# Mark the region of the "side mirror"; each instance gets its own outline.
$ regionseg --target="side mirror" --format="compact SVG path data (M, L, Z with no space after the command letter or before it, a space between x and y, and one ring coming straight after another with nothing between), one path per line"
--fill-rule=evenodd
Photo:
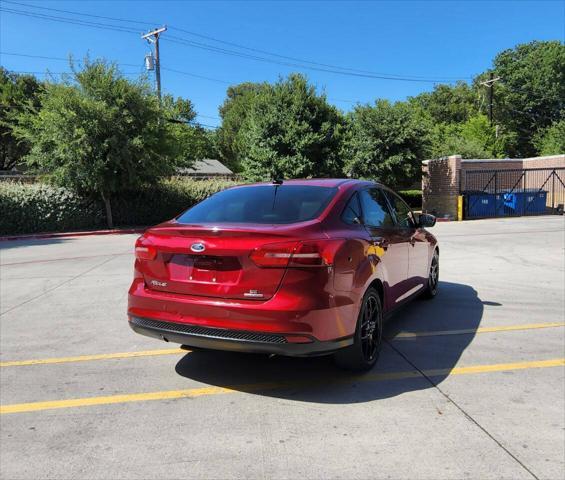
M433 215L423 213L419 215L418 226L421 228L432 227L434 226L436 222L436 217Z

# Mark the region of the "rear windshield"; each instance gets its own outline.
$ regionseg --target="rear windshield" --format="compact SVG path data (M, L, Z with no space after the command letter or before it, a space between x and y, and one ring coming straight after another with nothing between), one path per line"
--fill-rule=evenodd
M210 223L247 223L270 224L288 224L310 220L315 218L323 211L338 190L334 188L315 186L283 185L279 186L271 185L263 185L231 189L220 192L199 203L179 216L176 221L187 224Z

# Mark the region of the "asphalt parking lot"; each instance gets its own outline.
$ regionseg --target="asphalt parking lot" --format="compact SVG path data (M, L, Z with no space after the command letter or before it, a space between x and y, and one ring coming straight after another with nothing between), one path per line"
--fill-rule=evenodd
M397 314L386 326L387 341L376 369L358 377L337 370L329 358L295 359L212 352L184 352L171 345L134 334L128 327L125 314L135 234L0 242L0 475L1 479L74 478L456 478L561 479L565 477L565 229L564 216L440 223L434 229L441 246L441 292L434 301L416 301Z

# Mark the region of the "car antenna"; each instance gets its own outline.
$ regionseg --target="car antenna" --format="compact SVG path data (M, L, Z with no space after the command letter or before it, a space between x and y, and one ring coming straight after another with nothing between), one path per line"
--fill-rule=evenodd
M272 181L272 183L275 187L275 193L274 191L273 201L272 205L271 210L274 210L276 198L278 190L278 187L283 184L283 179L279 178L274 178Z

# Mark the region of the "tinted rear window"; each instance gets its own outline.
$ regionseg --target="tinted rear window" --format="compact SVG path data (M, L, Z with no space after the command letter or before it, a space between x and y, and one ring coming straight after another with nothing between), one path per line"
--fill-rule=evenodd
M263 185L231 189L220 192L212 196L183 213L177 218L178 222L187 224L210 223L247 223L270 224L288 224L310 220L315 218L323 211L335 194L338 189L328 187L289 185L282 185L277 187L273 185Z

